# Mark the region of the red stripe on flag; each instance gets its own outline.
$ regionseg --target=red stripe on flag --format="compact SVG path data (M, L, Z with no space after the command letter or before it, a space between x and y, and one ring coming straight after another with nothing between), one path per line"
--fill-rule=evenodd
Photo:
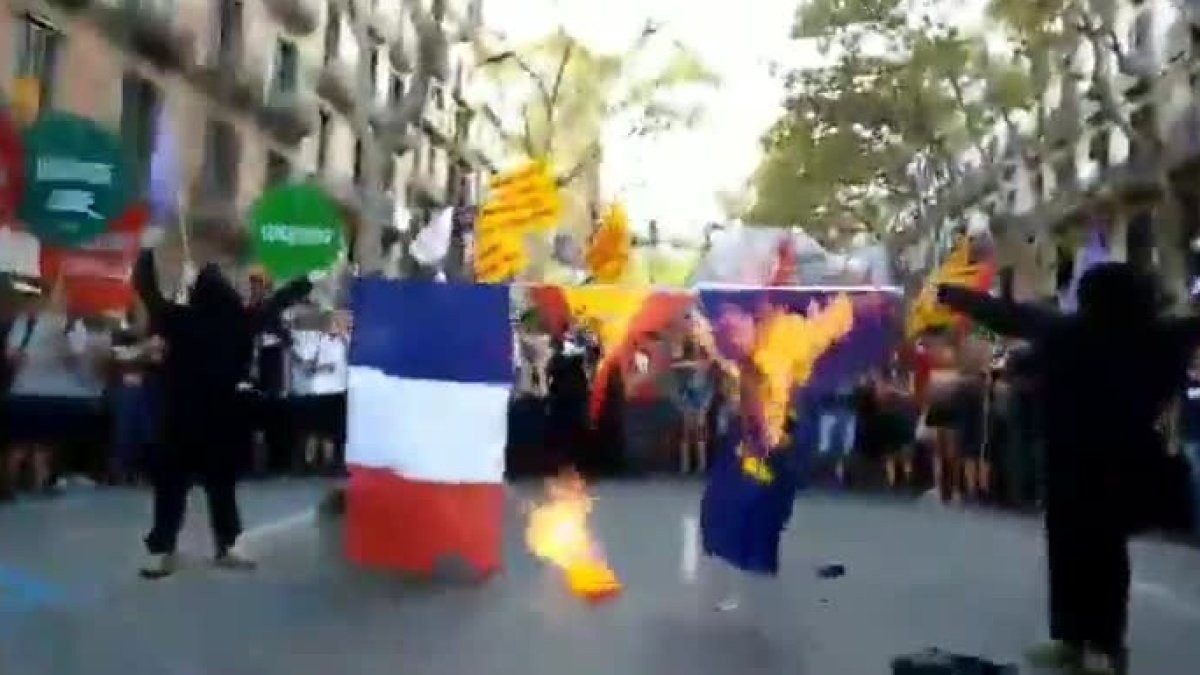
M503 484L452 484L410 480L390 470L351 466L346 498L345 547L347 556L352 562L366 567L424 574L431 574L439 562L456 557L472 567L482 578L501 569L504 493Z

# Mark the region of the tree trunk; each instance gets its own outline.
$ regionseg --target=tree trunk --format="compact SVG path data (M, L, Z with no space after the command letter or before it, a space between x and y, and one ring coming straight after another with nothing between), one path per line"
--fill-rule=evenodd
M424 9L420 0L402 0L415 26L419 44L418 61L412 84L394 110L393 129L407 128L419 119L424 110L436 56L432 52L442 44L435 32L443 30ZM385 160L390 158L391 147L375 134L371 118L375 98L374 73L370 73L370 59L363 52L358 59L358 96L366 96L367 100L357 107L356 129L362 136L363 151L366 155L362 180L368 192L378 189L379 173ZM387 261L383 252L382 224L368 213L363 212L355 242L354 256L360 276L386 274ZM367 28L360 17L353 22L355 37L360 45L372 44ZM401 252L401 257L407 259L407 243L403 237L396 245L405 247Z

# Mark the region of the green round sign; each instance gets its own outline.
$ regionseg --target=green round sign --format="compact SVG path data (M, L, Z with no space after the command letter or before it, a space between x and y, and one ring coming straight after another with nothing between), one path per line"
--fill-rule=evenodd
M343 249L343 223L337 207L324 190L314 185L303 183L289 183L270 188L252 205L249 219L252 248L257 261L273 279L282 281L299 277L314 271L328 268L336 262Z
M104 232L110 220L119 216L131 202L129 171L118 138L93 121L69 113L47 112L23 133L25 181L18 217L42 241L59 246L77 246Z

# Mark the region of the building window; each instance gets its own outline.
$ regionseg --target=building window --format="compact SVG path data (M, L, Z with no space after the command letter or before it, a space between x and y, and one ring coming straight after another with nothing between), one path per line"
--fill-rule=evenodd
M1095 131L1089 140L1089 146L1088 155L1090 159L1096 162L1103 169L1108 168L1109 162L1110 133L1106 128Z
M1154 105L1147 104L1134 111L1130 117L1130 124L1137 131L1144 134L1153 134L1157 125L1157 111ZM1152 149L1148 147L1144 139L1138 135L1130 139L1129 152L1129 159L1131 163L1136 163L1152 161Z
M329 112L325 110L321 110L319 116L318 142L317 155L317 166L318 172L323 172L328 160L329 138L331 130L331 116Z
M296 45L290 41L281 39L277 41L277 46L274 67L274 79L273 92L278 93L290 93L297 90L299 70L299 55Z
M134 175L135 185L145 185L148 178L150 160L153 150L156 112L159 107L160 95L152 83L136 75L126 74L122 81L122 102L120 123L122 144L127 158L131 159Z
M1055 162L1053 169L1055 176L1055 182L1057 189L1061 190L1075 187L1076 177L1075 165L1072 157Z
M284 182L290 178L292 169L290 160L286 157L276 152L269 152L266 169L266 188L279 183Z
M46 21L30 14L26 14L15 24L16 68L14 75L18 78L28 78L37 81L37 100L31 112L52 107L55 77L57 73L57 65L62 43L62 34Z
M206 191L224 197L231 197L235 194L239 162L239 147L236 132L228 122L214 120L210 120L207 125L205 143L205 154L203 178Z
M380 62L380 49L376 48L370 48L368 56L368 64L370 79L370 84L372 96L375 102L381 103L385 102L385 96L387 92L384 80L381 76Z
M1153 229L1153 217L1149 211L1144 210L1136 213L1130 218L1126 225L1126 261L1134 267L1141 270L1148 271L1153 270L1155 258L1155 247Z
M445 87L439 79L433 78L430 82L429 87L430 95L430 99L436 110L440 111L446 109L446 104Z
M398 103L403 99L406 88L404 77L394 73L391 76L389 99L390 103Z
M1142 11L1137 17L1132 28L1132 33L1130 37L1130 47L1135 52L1139 52L1151 46L1150 43L1152 38L1153 20L1151 12L1147 11Z
M396 174L395 158L389 154L382 159L381 176L381 187L384 193L390 192L395 188Z
M243 0L218 0L218 14L214 44L218 64L234 67L240 64L243 45Z
M324 59L326 63L339 56L340 52L342 18L341 9L333 3L329 3L328 8L327 21L324 34Z
M353 162L353 179L356 184L361 184L364 168L364 147L362 139L355 140Z

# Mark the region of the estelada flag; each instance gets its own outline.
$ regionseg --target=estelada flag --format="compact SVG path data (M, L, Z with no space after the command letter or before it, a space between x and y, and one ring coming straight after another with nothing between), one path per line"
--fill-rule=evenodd
M937 287L944 284L961 286L981 291L986 290L991 286L995 269L994 261L989 253L975 255L971 240L964 237L944 262L930 277L911 307L906 327L907 337L912 338L930 329L946 327L958 328L963 326L964 318L937 302Z
M626 215L620 204L614 203L609 208L600 226L591 238L584 258L593 279L598 283L604 284L615 283L621 280L624 276L630 260L631 246Z
M597 367L589 408L593 419L599 419L610 378L620 368L631 362L634 354L648 337L663 332L692 306L695 296L690 292L637 287L597 286L568 287L553 285L538 285L529 287L529 298L542 318L543 324L552 334L560 335L574 323L587 325L594 328L604 347L603 357Z

